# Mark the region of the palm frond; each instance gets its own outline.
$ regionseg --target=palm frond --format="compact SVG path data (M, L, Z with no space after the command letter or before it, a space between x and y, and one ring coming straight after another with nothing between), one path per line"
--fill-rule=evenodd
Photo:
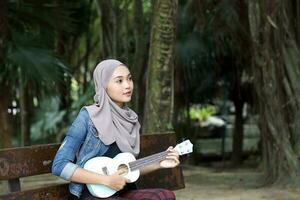
M39 1L31 1L30 3L20 0L8 1L8 18L10 22L12 29L17 29L25 31L29 29L38 29L41 27L45 29L51 30L55 29L70 33L75 32L76 28L76 22L72 16L72 15L79 6L79 2L67 3L63 1L56 2L43 0Z
M68 68L59 58L52 50L42 46L39 46L39 43L35 42L35 37L28 35L22 35L14 33L11 41L8 42L6 58L7 66L10 67L12 72L16 72L12 68L20 68L20 73L25 82L30 80L37 84L43 84L46 82L50 85L56 82L61 81L64 73L68 73ZM11 73L10 76L12 77L17 75Z

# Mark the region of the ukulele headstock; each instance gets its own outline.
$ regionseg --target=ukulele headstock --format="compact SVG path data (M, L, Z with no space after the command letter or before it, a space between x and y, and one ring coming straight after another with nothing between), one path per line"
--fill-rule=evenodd
M176 145L174 149L178 151L179 155L182 155L190 153L194 152L193 151L193 144L189 141L191 140L186 140Z

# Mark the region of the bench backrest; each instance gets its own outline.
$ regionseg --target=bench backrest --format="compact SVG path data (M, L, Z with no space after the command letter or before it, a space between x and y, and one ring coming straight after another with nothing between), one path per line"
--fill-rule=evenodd
M8 180L11 193L0 195L0 199L69 199L69 193L67 188L67 184L54 185L25 191L20 191L20 183L19 178L36 175L51 173L52 161L60 145L61 144L49 144L45 145L39 145L24 147L5 149L0 150L0 180ZM138 188L146 188L155 187L166 188L174 190L184 188L184 182L181 167L175 167L177 168L160 170L144 176L138 180ZM176 137L175 133L168 133L164 134L141 135L141 152L139 156L142 157L166 150L170 146L176 146Z

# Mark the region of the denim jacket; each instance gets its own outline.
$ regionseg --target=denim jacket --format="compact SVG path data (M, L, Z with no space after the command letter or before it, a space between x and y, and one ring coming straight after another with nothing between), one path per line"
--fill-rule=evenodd
M99 138L95 127L92 122L86 109L83 107L69 129L66 136L57 152L55 157L53 161L52 170L52 174L61 177L69 182L73 174L78 167L82 168L87 161L92 158L96 156L100 156L104 154L108 149L109 145L105 145ZM79 198L81 194L85 184L70 182L69 187L70 192Z

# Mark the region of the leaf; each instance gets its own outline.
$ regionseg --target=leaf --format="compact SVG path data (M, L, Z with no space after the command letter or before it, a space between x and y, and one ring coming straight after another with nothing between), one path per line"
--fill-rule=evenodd
M66 110L60 111L59 108L59 102L58 98L54 97L48 97L43 100L40 104L39 108L36 110L34 119L35 118L34 122L31 127L31 139L34 141L41 139L46 138L50 135L55 135L59 129L59 128L63 123L63 119L66 114Z
M53 87L52 83L60 81L64 73L68 73L68 68L58 57L53 51L47 48L35 43L35 38L29 35L22 35L14 32L12 41L8 43L8 49L6 57L6 60L11 69L7 70L13 71L14 67L20 67L20 74L26 83L29 79L39 85L44 83L46 87ZM17 74L11 73L10 76L14 76Z

